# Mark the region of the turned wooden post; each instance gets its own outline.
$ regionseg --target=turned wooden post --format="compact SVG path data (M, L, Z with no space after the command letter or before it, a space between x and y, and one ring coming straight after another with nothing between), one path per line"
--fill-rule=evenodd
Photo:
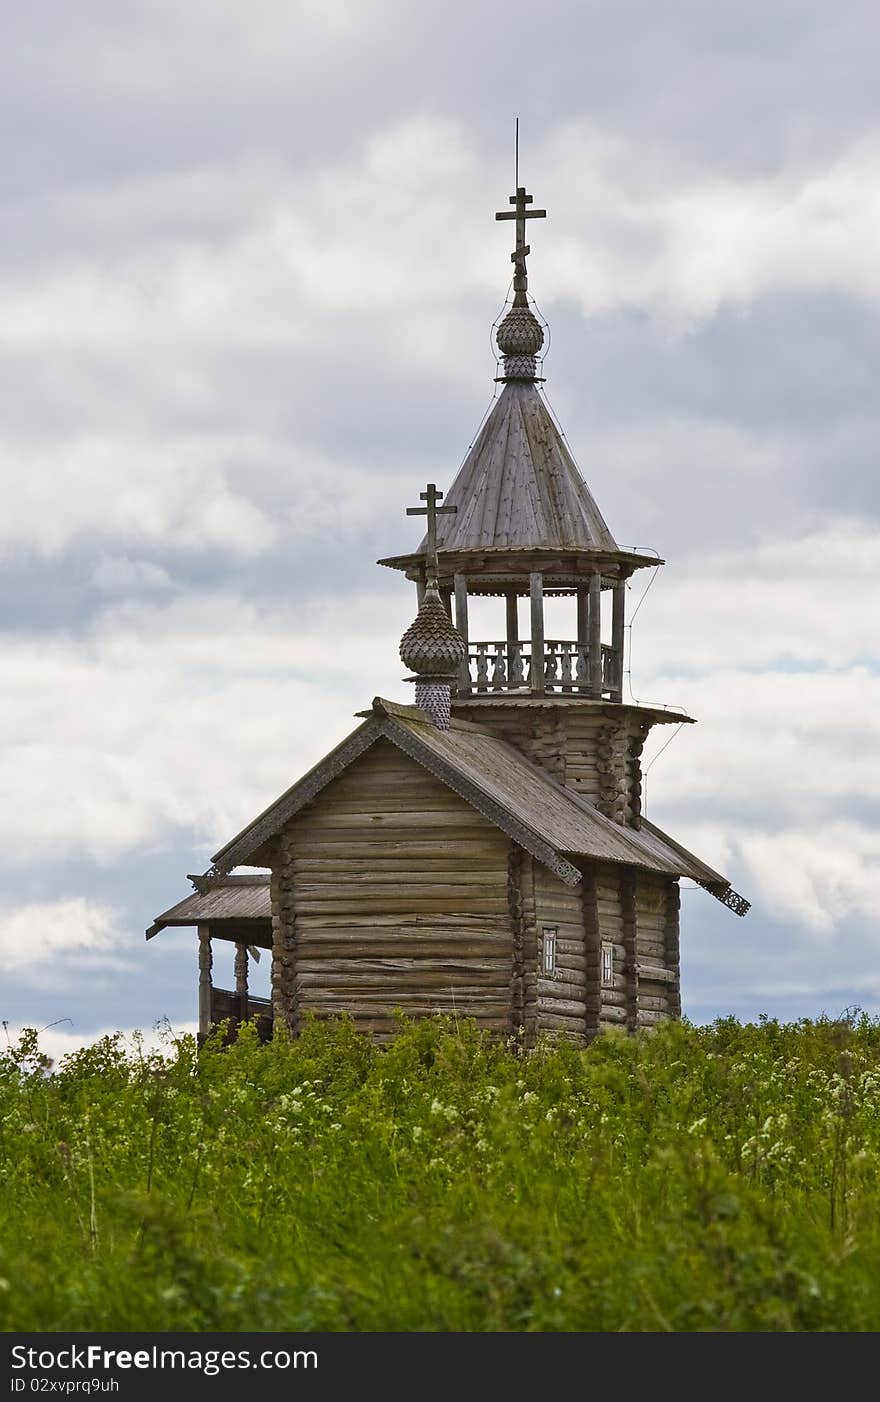
M590 680L589 693L591 697L597 698L601 697L602 691L601 615L601 593L602 575L597 570L590 578L589 591L589 672Z
M417 608L420 608L424 600L425 590L425 582L424 573L420 573L416 580L417 596Z
M458 687L458 694L470 694L471 688L468 654L469 637L468 626L468 605L467 582L466 576L459 574L453 576L455 599L455 626L465 645L465 656L461 664Z
M209 926L201 924L198 928L199 949L198 958L199 979L198 988L198 1028L200 1041L209 1035L211 1027L212 981L212 946Z
M516 661L519 638L518 603L518 596L515 591L508 591L506 595L506 631L507 653L507 685L509 689L514 689L514 677L517 671Z
M452 621L452 586L443 585L439 589L440 596L447 614Z
M506 595L506 636L508 644L519 642L518 597L515 591L509 591Z
M532 693L538 695L544 694L545 688L544 631L543 600L543 579L541 573L530 573L531 624L531 655L530 684Z
M248 998L248 954L247 945L236 941L234 967L236 992L239 1010L238 1015L241 1022L247 1021L249 1015Z
M583 654L584 670L581 672L580 655L576 661L575 672L579 684L577 689L581 691L586 690L589 677L588 665L589 653L589 589L587 584L578 584L577 589L577 629L576 636L579 653Z
M577 641L586 647L589 643L589 586L581 583L577 588Z
M612 631L612 646L614 661L614 674L611 700L622 703L623 685L625 606L626 581L620 578L613 586Z

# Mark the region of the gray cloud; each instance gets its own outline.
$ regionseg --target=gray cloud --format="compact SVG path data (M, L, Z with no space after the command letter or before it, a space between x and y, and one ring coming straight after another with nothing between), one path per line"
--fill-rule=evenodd
M805 0L727 10L695 1L449 6L334 0L130 4L96 0L57 5L8 6L0 73L4 240L0 255L0 500L1 790L10 921L42 903L91 913L82 927L126 950L139 976L114 992L126 1024L192 1015L189 955L180 944L142 949L138 934L155 911L183 892L179 878L343 734L354 711L379 690L402 695L395 644L414 603L409 586L371 561L415 541L402 510L426 477L449 483L494 389L489 330L509 277L507 238L491 217L507 198L513 111L523 118L523 172L552 217L533 234L532 286L553 327L547 393L616 536L669 557L636 625L633 682L640 697L684 703L703 718L659 759L648 782L652 811L750 889L756 912L736 928L736 979L728 916L700 893L687 897L686 992L694 1013L825 1007L829 940L843 1000L880 1005L880 989L861 973L872 952L870 893L876 865L876 390L880 282L874 250L880 151L874 96L880 16L870 3L820 9ZM1 1012L46 1021L73 1008L82 1026L107 1025L86 985L39 990L25 969Z

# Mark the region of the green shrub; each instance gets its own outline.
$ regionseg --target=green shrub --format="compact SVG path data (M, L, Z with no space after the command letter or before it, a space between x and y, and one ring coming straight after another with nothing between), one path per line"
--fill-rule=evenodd
M646 1036L604 1035L585 1051L547 1043L522 1056L466 1025L434 1020L406 1025L390 1049L377 1051L346 1022L310 1024L301 1036L261 1046L250 1027L226 1050L219 1036L198 1054L192 1038L169 1039L161 1056L111 1037L64 1059L50 1075L33 1033L0 1058L0 1327L9 1330L875 1330L880 1328L880 1237L876 1209L880 1160L880 1023L858 1014L843 1021L669 1024Z

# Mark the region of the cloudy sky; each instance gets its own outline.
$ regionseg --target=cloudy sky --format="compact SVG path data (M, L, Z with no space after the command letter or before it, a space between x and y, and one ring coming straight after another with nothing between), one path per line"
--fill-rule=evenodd
M428 478L448 486L494 391L489 329L508 289L510 226L493 222L511 189L513 115L522 118L521 173L550 218L531 228L531 288L553 331L546 392L617 540L667 558L634 623L631 684L638 699L684 705L700 722L680 732L648 774L648 814L726 872L755 905L741 922L698 889L684 895L684 1008L691 1016L835 1013L854 1003L880 1013L877 598L880 125L875 93L880 11L874 2L609 0L452 0L440 10L422 0L67 0L10 0L0 50L2 176L0 442L0 863L0 1018L45 1028L59 1049L109 1027L191 1026L195 1010L195 936L173 930L146 946L143 927L184 893L211 853L343 736L375 693L409 700L395 648L414 608L409 585L372 562L413 545L417 533L402 513Z

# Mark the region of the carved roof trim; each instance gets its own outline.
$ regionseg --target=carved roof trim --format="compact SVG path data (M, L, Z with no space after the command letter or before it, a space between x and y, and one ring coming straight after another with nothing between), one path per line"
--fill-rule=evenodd
M256 849L279 832L293 816L378 739L383 731L376 718L366 721L302 778L282 795L213 857L213 875L223 875L248 858Z
M610 821L581 796L557 783L547 772L509 744L476 726L460 722L447 731L439 731L418 708L375 699L370 718L218 853L210 876L220 877L239 863L244 863L378 739L383 737L446 785L566 883L577 886L582 874L572 860L587 859L614 862L668 875L685 875L703 884L739 914L745 902L729 898L730 882L645 819L639 831Z

